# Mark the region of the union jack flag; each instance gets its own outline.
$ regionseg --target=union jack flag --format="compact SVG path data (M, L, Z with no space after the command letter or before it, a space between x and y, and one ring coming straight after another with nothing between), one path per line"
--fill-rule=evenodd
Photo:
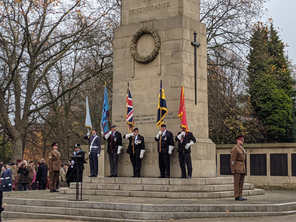
M125 118L126 116L126 122L128 126L128 130L131 132L133 129L135 122L134 123L133 112L133 106L131 93L129 87L129 83L128 85L126 99L126 113Z

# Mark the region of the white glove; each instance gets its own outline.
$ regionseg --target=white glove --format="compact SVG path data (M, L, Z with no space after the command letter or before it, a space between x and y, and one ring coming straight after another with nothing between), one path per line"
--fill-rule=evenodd
M194 145L194 142L192 140L191 142L186 144L185 147L186 150L189 149L190 146Z
M176 137L180 140L183 138L181 137L184 137L186 133L183 131Z
M122 146L118 146L118 150L117 154L120 154L122 149L124 148Z
M98 157L101 155L98 153L97 156Z
M145 150L143 148L140 153L140 158L141 160L144 156Z
M156 136L157 139L159 139L159 137L162 133L163 132L159 131Z
M90 151L89 154L90 156Z
M105 136L105 139L108 139L112 133L110 130Z
M125 137L127 139L130 137L134 136L134 133L128 133L130 134L126 134Z
M101 130L101 135L104 136L104 132L102 131Z
M167 153L172 154L172 152L174 148L174 146L169 145L169 152Z
M88 132L87 135L88 136L91 134Z

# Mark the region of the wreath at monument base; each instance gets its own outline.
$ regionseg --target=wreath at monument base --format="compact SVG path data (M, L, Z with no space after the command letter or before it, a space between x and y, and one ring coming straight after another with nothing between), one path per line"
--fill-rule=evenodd
M150 27L143 27L136 32L132 38L130 48L132 57L139 63L143 64L147 64L153 61L157 56L159 52L161 44L160 38L156 30ZM137 51L137 43L140 38L146 34L152 35L154 42L154 48L150 55L146 56L140 56L138 52Z

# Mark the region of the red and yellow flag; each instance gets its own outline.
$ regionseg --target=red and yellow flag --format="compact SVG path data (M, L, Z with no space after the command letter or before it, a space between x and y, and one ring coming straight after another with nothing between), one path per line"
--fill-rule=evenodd
M184 89L182 85L181 89L180 100L180 106L178 115L181 121L182 127L186 128L186 131L188 131L188 128L186 115L185 100Z

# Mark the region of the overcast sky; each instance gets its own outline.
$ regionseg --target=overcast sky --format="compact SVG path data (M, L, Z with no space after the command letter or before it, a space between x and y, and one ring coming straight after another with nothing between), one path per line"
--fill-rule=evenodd
M278 28L279 27L280 28L279 33L280 37L286 45L287 42L289 46L289 47L285 48L286 53L288 50L288 55L289 59L292 59L294 64L296 63L296 32L295 17L296 11L295 13L296 5L296 0L269 0L265 5L268 10L267 15L262 18L262 22L266 22L268 17L273 19L274 27Z

